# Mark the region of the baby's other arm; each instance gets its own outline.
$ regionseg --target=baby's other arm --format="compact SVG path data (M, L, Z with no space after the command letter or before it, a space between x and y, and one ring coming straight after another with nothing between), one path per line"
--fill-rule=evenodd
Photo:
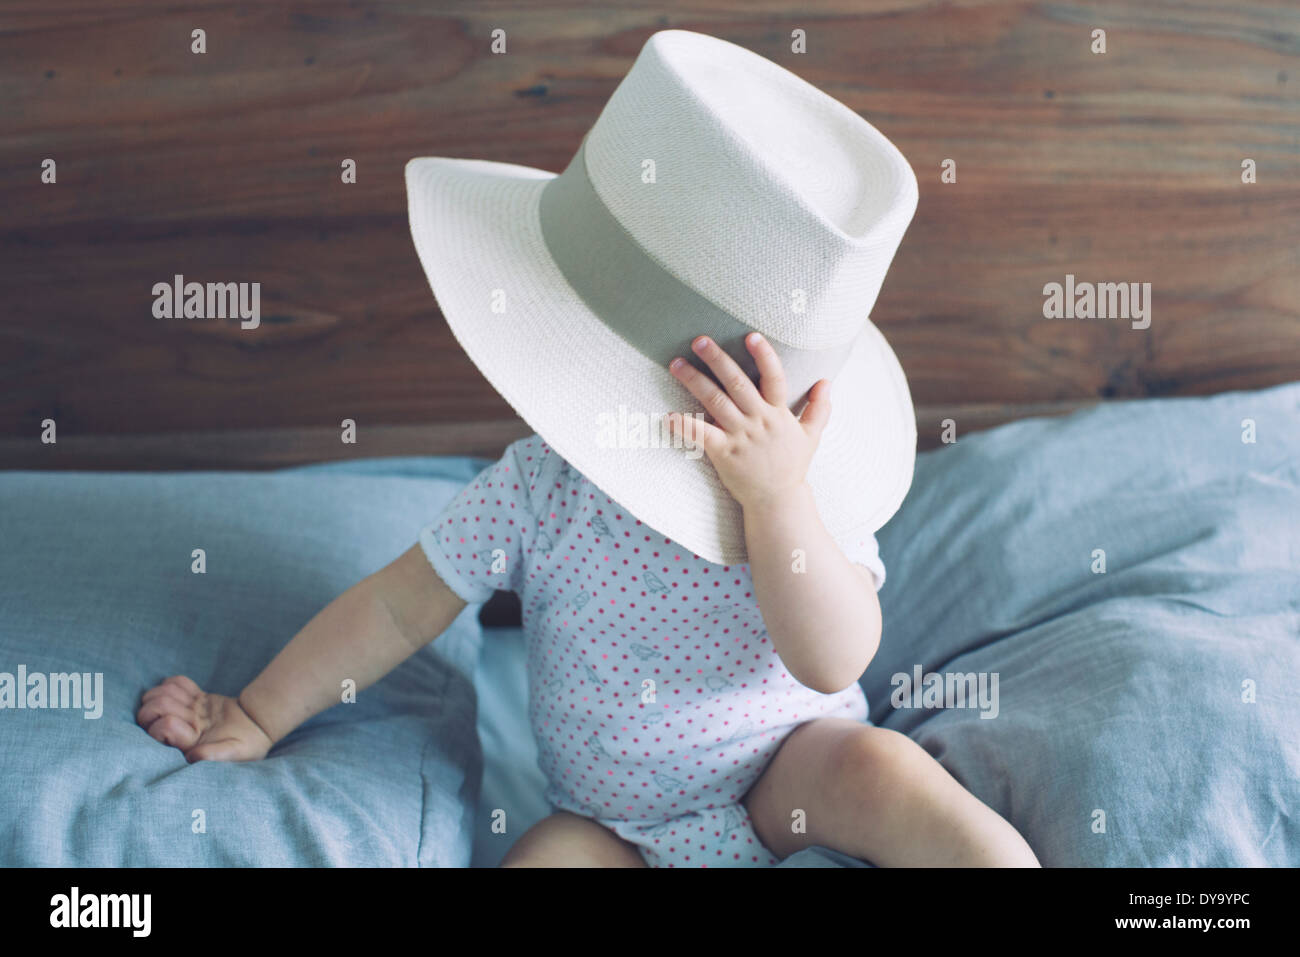
M380 570L357 583L323 608L236 698L203 692L191 679L181 676L171 677L145 693L136 719L154 739L182 750L188 760L258 760L302 722L340 701L344 680L351 679L359 691L375 683L413 653L439 636L466 605L436 574L417 544Z

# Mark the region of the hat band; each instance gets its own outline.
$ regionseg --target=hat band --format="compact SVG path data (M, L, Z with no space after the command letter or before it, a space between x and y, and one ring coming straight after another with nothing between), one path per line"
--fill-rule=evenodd
M563 173L550 180L540 193L539 214L542 233L553 261L587 306L609 328L645 357L665 367L675 356L683 356L716 380L709 369L692 351L689 344L699 335L708 335L724 349L756 383L759 378L757 367L743 340L752 330L685 284L654 259L624 228L598 195L586 171L584 139ZM816 380L834 377L852 352L853 342L816 350L797 348L769 339L783 366L791 408L800 402Z

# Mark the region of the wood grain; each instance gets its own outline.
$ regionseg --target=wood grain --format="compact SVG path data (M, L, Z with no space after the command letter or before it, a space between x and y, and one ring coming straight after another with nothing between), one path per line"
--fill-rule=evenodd
M523 420L513 415L507 418L418 425L374 425L357 423L354 443L343 443L341 428L288 428L121 434L71 434L61 431L55 444L43 444L38 437L0 437L0 468L103 470L131 471L146 467L162 470L217 469L274 469L307 463L415 455L461 455L495 457L507 445L533 431ZM952 420L957 436L1032 416L1054 416L1076 411L1094 403L1059 402L1007 406L975 404L917 408L918 447L923 450L939 447L947 420Z
M878 126L909 158L921 184L920 205L873 313L907 370L924 448L947 416L969 429L1112 398L1200 394L1300 379L1300 13L1292 2L953 3L720 4L705 16L671 3L655 12L546 3L209 3L188 11L163 2L98 5L47 0L6 3L0 25L0 468L257 467L359 454L475 453L526 429L460 351L438 312L409 240L402 168L413 155L474 157L560 170L651 32L670 26L704 31L754 49L825 89ZM198 281L261 281L263 326L153 319L151 287L178 272ZM1151 282L1154 314L1146 332L1116 322L1042 319L1042 286L1070 273L1082 280ZM335 447L343 417L363 426L358 447ZM36 441L43 418L59 422L59 452ZM508 54L489 54L489 31L508 30ZM208 31L208 54L188 52L194 26ZM58 160L58 185L39 182L44 157ZM342 158L357 160L358 183L339 183ZM1090 31L1107 29L1108 53L1090 53ZM793 28L808 31L808 53L788 51ZM1241 184L1240 161L1256 160L1258 183ZM943 159L956 160L957 183L939 182Z

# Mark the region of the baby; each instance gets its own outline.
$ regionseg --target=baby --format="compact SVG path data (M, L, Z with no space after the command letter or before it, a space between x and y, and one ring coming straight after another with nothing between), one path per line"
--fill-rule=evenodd
M144 693L137 720L158 741L182 750L188 760L258 761L304 720L338 702L343 679L366 688L440 634L468 603L483 601L499 588L520 593L527 640L531 719L553 813L516 840L502 866L764 866L816 844L883 866L1038 866L1034 853L1012 826L965 789L932 757L904 734L866 724L867 702L857 682L877 649L882 629L877 593L886 575L871 534L844 551L824 528L805 477L830 413L830 380L816 382L800 415L790 411L782 363L764 336L753 332L743 341L760 374L756 384L714 340L700 335L691 346L716 379L678 357L669 371L710 413L709 419L669 419L677 439L704 452L742 511L749 565L714 565L639 522L535 436L516 442L455 499L407 552L324 607L236 699L203 690L187 677L172 677ZM810 573L793 573L790 557L798 549Z

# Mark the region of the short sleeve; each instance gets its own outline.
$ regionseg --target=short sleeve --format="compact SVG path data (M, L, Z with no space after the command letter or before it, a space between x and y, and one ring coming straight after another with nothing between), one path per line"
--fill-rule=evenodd
M486 468L448 503L436 519L421 530L418 541L434 570L453 592L470 604L486 601L496 591L520 591L538 525L531 505L534 486L550 451L536 435L512 443L499 460Z
M875 579L877 593L882 588L886 577L886 569L880 556L878 542L873 533L851 533L840 544L846 556L851 562L864 566L873 572Z

